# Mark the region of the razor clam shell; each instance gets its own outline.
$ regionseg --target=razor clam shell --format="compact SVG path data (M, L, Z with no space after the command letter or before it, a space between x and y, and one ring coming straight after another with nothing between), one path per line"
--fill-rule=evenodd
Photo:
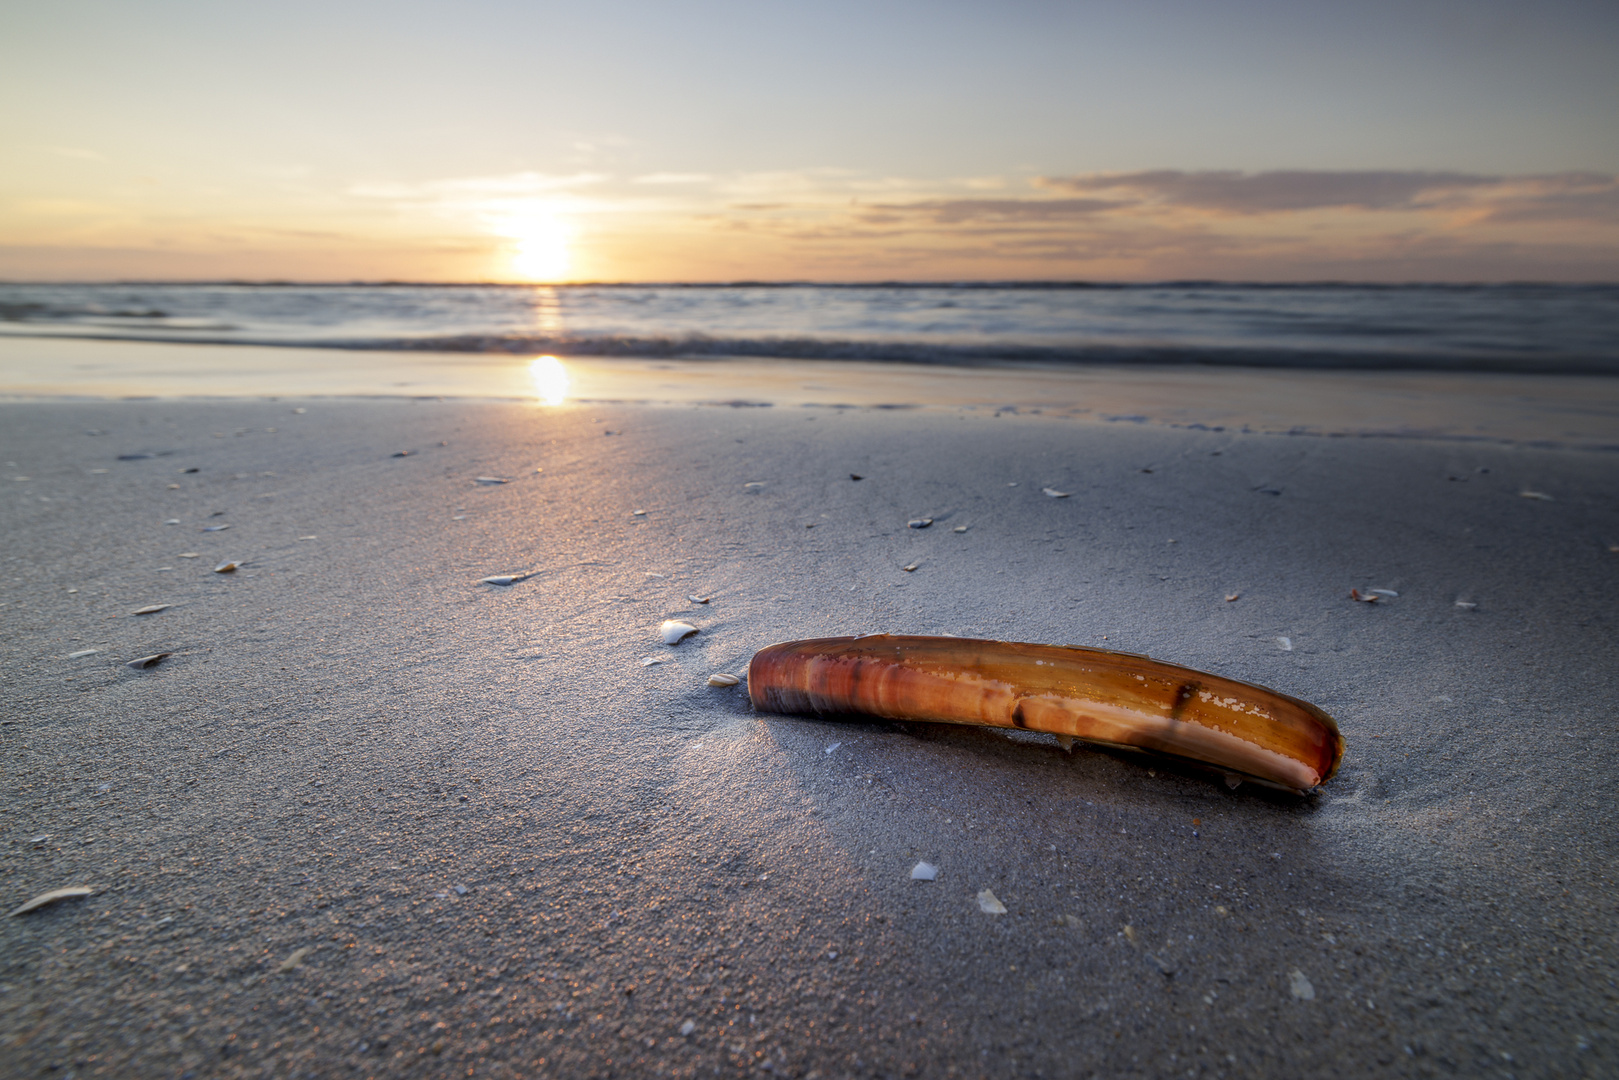
M128 661L125 666L132 669L141 670L148 669L157 665L173 653L163 652Z
M18 916L65 899L84 897L94 895L95 890L89 887L78 886L58 889L41 894L28 901L11 912L12 917Z
M749 699L759 710L784 713L865 714L889 719L971 724L1042 731L1104 745L1159 752L1295 791L1309 791L1332 776L1341 760L1344 743L1331 716L1305 701L1255 685L1135 655L1091 648L938 637L876 635L780 643L757 652L749 665Z

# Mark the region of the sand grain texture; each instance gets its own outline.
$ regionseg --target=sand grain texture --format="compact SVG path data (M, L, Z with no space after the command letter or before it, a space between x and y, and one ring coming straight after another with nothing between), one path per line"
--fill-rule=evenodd
M977 413L321 401L0 404L0 451L21 477L3 492L4 860L10 907L65 882L95 880L97 895L0 923L0 1055L6 1075L261 1076L813 1075L1610 1075L1619 1070L1613 832L1619 455L1492 444L1246 435ZM875 631L967 635L1126 649L1274 687L1331 711L1349 744L1341 772L1315 800L1259 793L1141 759L1058 747L1052 738L930 725L855 724L752 714L744 694L704 684L774 640ZM702 632L667 650L652 635L663 619L690 619ZM476 584L520 568L535 574L516 589ZM1399 592L1377 605L1349 600L1352 586ZM157 596L174 606L155 617L122 617ZM172 656L142 673L123 662L161 651Z

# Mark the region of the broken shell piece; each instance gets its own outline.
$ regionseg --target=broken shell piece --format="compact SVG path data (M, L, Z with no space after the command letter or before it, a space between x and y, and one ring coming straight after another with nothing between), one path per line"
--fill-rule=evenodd
M1065 498L1070 497L1071 493L1059 491L1053 488L1045 487L1041 490L1046 496L1054 498Z
M1290 637L1284 636L1278 636L1276 640L1278 647L1281 651L1293 651L1293 644Z
M666 620L660 625L659 632L661 639L665 644L672 645L676 644L689 636L699 632L698 628L687 623L675 620Z
M647 512L645 509L632 510L632 516L641 517L646 516Z
M1546 493L1526 489L1519 492L1520 497L1543 501L1554 501L1552 496Z
M931 864L924 862L918 862L912 870L910 876L911 880L928 881L936 881L938 872L937 868Z
M969 530L967 525L961 525L954 527L953 532L958 533L964 533Z
M712 597L707 596L689 595L688 600L693 603L701 605L705 605L709 603Z
M918 569L920 563L914 562L900 568L905 572L913 572Z
M710 675L707 679L707 685L714 687L731 687L739 684L740 679L736 676L725 673L716 673Z
M1006 907L995 895L992 890L986 888L978 893L976 899L980 911L986 914L995 915L1003 915L1007 913Z
M204 527L201 531L206 532L217 532L227 530L231 528L231 524L219 524Z
M132 612L133 615L146 615L158 613L163 611L172 605L166 604L160 604L156 605L151 605L140 608Z
M81 650L68 654L68 659L75 659L90 655L100 653L99 649L92 648L90 649Z
M192 552L185 553L181 553L176 557L184 559L191 559L200 557L200 553Z
M1234 602L1240 599L1240 592L1233 592L1225 595L1224 600L1227 602Z
M94 889L82 886L57 889L41 894L28 901L10 913L13 917L18 916L66 899L90 896L94 894Z
M475 483L485 485L496 485L510 482L504 478L485 476L480 476L475 478Z
M1380 596L1397 598L1399 594L1397 591L1379 588L1372 588L1367 590L1367 593Z
M132 660L127 662L125 666L138 670L148 669L155 666L173 653L163 652Z
M641 660L641 666L648 667L669 662L669 658L665 656L647 656Z
M1459 600L1454 602L1456 607L1466 610L1476 610L1479 605L1475 602Z
M238 561L228 561L219 565L214 568L213 572L219 574L233 573L241 567L242 563Z
M509 586L534 576L533 572L519 574L505 575L497 575L481 579L477 582L499 586Z
M910 520L906 523L910 529L925 529L933 525L934 519L930 518L919 518Z
M749 698L759 711L832 715L863 714L891 720L971 724L1045 732L1109 746L1152 751L1212 766L1215 770L1302 793L1332 777L1343 755L1343 741L1331 716L1309 703L1256 685L1136 655L1089 648L927 636L873 635L788 642L767 647L754 655L748 671Z

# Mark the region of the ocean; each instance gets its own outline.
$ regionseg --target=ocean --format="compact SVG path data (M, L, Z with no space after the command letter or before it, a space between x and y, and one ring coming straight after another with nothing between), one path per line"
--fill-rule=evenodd
M1530 284L1462 286L1270 285L1179 282L1139 285L1084 285L1072 283L611 285L0 284L0 335L365 350L647 358L751 358L939 364L1142 365L1191 364L1257 367L1606 374L1619 373L1619 286Z

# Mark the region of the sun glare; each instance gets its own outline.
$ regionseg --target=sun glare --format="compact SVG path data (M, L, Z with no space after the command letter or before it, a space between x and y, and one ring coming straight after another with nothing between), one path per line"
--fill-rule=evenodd
M537 358L530 363L530 375L535 387L537 397L546 405L557 406L565 402L570 380L566 369L557 357L546 355Z
M532 282L556 281L565 277L570 269L568 228L555 216L550 214L536 214L507 222L505 232L512 243L510 262L513 272L522 279Z

